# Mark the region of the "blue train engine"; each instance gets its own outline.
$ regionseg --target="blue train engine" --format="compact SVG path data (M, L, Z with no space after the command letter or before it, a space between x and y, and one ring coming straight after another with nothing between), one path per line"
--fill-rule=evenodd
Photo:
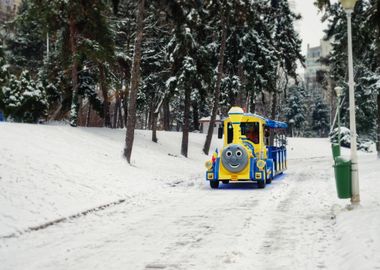
M286 123L271 120L255 114L246 113L239 107L232 107L228 113L229 117L224 120L222 125L218 131L218 137L223 139L223 148L219 153L217 149L212 156L211 160L206 162L206 180L210 182L211 188L218 188L220 182L225 184L239 182L256 182L259 188L263 188L273 180L278 175L283 173L287 168L286 131L288 127Z

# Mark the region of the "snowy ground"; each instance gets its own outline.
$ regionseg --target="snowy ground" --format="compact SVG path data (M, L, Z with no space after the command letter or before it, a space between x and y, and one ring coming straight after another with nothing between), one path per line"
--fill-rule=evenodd
M200 152L205 138L203 134L191 134L189 160L179 156L181 135L174 132L159 132L159 144L150 142L150 132L137 131L133 159L134 167L128 166L121 156L125 131L93 128L72 128L65 126L43 126L0 123L0 269L240 269L380 269L380 187L377 182L380 175L380 162L374 154L360 153L360 178L362 203L360 208L350 211L344 207L350 202L336 198L329 142L325 139L289 139L289 171L262 191L254 185L224 185L218 190L211 190L204 180L204 162L207 158ZM220 143L215 138L213 149Z

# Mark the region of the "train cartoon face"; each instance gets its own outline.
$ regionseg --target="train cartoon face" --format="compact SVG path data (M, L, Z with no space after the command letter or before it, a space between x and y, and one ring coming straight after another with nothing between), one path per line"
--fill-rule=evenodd
M287 123L270 120L255 114L250 114L244 113L240 107L232 107L229 112L229 117L223 121L223 126L219 127L218 133L218 137L224 139L223 147L220 152L217 149L213 154L210 160L206 162L206 180L210 182L211 188L218 188L220 182L226 183L241 182L256 182L260 188L263 188L269 183L278 175L283 173L287 167L286 137Z
M248 154L244 147L238 144L231 144L229 145L223 149L221 157L223 158L221 160L224 167L225 168L229 171L233 173L237 173L241 171L247 166L248 162Z

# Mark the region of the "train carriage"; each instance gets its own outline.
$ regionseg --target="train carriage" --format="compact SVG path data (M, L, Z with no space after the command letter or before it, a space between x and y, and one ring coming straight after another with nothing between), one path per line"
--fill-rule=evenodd
M220 181L226 184L231 182L254 182L258 183L259 188L263 188L273 180L278 175L283 173L287 168L286 131L288 127L286 123L270 120L256 114L244 113L240 107L232 107L228 114L229 117L224 120L222 125L218 131L218 137L223 139L223 150L219 153L217 149L213 154L211 160L206 162L206 180L210 182L211 188L218 188Z

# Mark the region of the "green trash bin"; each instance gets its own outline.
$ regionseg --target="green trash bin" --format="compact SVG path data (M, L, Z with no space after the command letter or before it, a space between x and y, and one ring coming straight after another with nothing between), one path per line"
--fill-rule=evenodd
M335 157L335 163L334 167L336 184L337 190L338 198L343 199L351 198L352 194L351 183L351 161L340 156Z
M332 150L333 158L335 161L335 158L341 155L340 149L340 145L336 143L332 144Z

